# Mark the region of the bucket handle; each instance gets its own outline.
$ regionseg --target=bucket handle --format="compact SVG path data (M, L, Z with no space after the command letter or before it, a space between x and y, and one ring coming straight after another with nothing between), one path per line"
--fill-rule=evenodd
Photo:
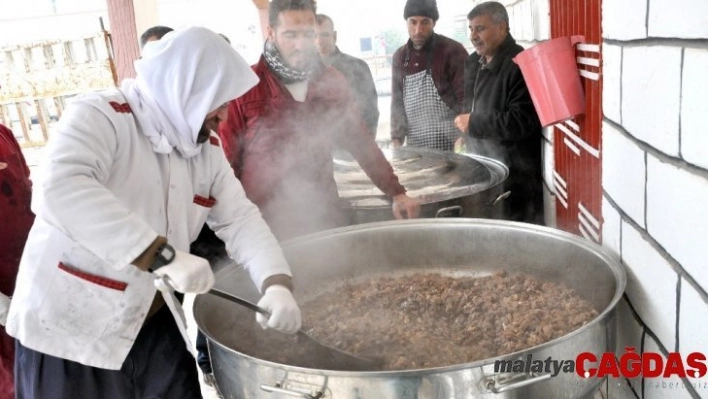
M574 46L579 43L585 43L585 36L583 35L574 35L570 37L570 42L572 46Z
M275 386L265 385L267 384L261 384L260 387L261 390L271 393L278 393L290 396L295 397L306 399L319 399L323 397L324 393L319 391L312 394L305 393L303 392L299 392L287 389L281 387L281 385L276 383Z

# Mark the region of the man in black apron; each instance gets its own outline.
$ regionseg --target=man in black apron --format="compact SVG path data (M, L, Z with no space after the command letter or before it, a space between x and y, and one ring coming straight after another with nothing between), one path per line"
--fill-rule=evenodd
M405 143L409 146L420 147L451 151L460 135L454 124L454 117L461 112L464 95L464 62L468 55L464 47L456 41L439 34L434 33L433 29L439 16L435 0L408 0L404 9L404 17L407 22L410 40L393 54L391 136L393 147L399 147Z

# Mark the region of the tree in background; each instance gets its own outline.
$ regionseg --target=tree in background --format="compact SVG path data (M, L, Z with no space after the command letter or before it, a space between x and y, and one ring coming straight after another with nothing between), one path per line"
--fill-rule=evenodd
M471 47L470 39L469 38L466 31L462 29L456 29L453 34L451 38L459 42L468 49Z
M381 32L379 36L382 37L385 43L386 53L387 55L391 55L400 47L405 44L407 40L407 36L401 31L396 29L391 29Z

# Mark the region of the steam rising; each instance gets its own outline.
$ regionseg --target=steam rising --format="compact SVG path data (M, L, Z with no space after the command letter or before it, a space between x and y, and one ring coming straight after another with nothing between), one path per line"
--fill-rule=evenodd
M346 210L341 206L333 173L332 153L334 149L343 148L360 157L371 158L370 150L377 151L380 158L384 157L364 123L354 102L346 79L334 69L320 65L324 70L309 82L306 102L294 102L288 92L273 96L262 111L262 120L256 122L256 131L246 145L246 150L242 159L243 169L241 180L249 198L259 206L264 218L278 239L283 240L349 224L349 216Z

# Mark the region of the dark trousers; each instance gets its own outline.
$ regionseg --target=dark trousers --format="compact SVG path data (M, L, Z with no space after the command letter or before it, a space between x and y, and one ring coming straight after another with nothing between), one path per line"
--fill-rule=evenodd
M120 370L108 370L83 365L79 363L47 355L22 346L18 341L16 345L15 370L16 399L53 399L110 398L122 399L151 398L175 398L186 399L202 397L194 359L187 349L174 319L167 306L163 306L143 327Z
M209 355L207 340L204 334L200 331L198 331L196 340L197 358L197 362L199 367L204 374L212 373L212 369L210 361L210 353Z
M0 399L12 399L15 397L14 390L13 376L15 344L14 339L7 334L4 327L0 325Z
M518 172L516 177L510 177L504 184L505 190L511 191L511 196L504 201L506 208L507 220L529 223L540 225L544 225L543 182L540 177L526 175Z

